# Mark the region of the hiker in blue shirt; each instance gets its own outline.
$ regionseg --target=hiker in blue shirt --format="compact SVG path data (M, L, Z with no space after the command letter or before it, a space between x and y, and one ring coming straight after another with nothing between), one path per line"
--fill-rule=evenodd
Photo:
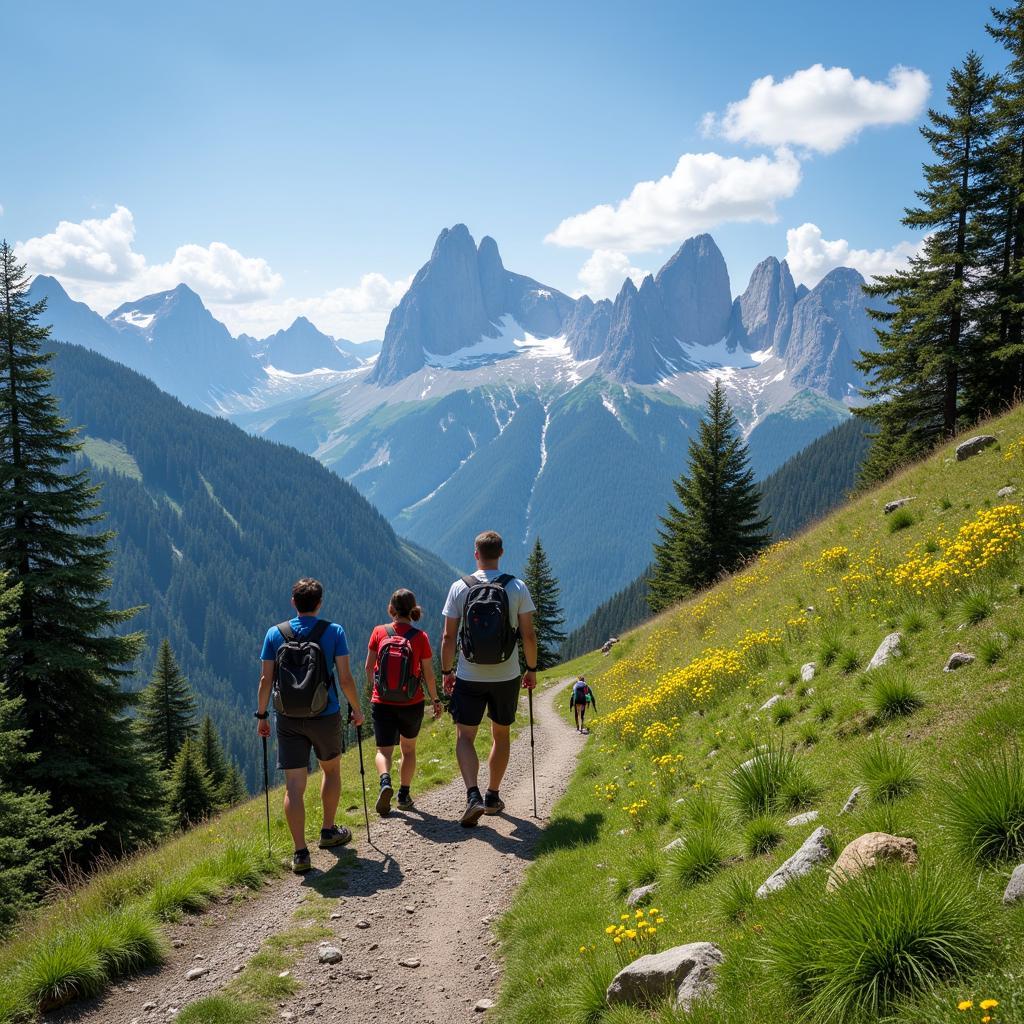
M353 724L360 726L364 720L349 663L349 654L344 630L340 625L317 618L323 601L323 587L316 579L302 578L292 587L292 603L297 616L268 630L261 651L262 665L257 707L258 735L270 737L269 703L274 698L278 754L277 767L285 772L284 812L295 844L291 870L301 873L311 869L311 859L305 839L304 794L308 778L310 751L315 751L322 772L321 795L323 818L318 846L322 849L343 845L351 839L351 830L334 822L340 797L340 764L342 719L338 682L351 708Z
M593 693L582 674L574 683L570 693L569 707L574 711L577 732L585 733L585 716L588 704L593 706L596 714L596 700Z

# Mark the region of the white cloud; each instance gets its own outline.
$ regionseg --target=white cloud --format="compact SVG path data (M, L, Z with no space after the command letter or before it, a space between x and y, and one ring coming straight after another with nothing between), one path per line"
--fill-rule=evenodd
M758 221L771 223L777 220L775 203L794 194L801 180L800 163L792 153L783 148L771 156L764 155L748 159L722 156L716 153L683 154L670 175L636 184L629 195L615 206L606 203L564 220L544 240L557 245L624 251L643 251L679 241L688 236L730 221Z
M899 66L891 70L886 81L873 81L865 77L854 77L849 69L816 64L776 82L771 74L755 80L744 99L729 104L721 118L707 114L702 122L705 134L719 133L729 140L775 147L792 145L824 153L835 152L853 139L866 127L907 123L918 117L924 108L930 89L929 77L920 70Z
M328 333L360 340L381 336L392 308L408 288L412 278L392 281L379 273L365 273L355 286L336 288L320 296L273 299L285 283L264 258L247 256L221 241L205 245L190 243L179 246L169 261L152 264L133 247L136 231L132 211L119 205L108 217L75 222L61 221L55 231L17 244L18 258L26 262L30 272L50 274L58 278L71 296L104 314L124 302L185 283L196 291L214 314L234 333L267 334L289 325L296 316L305 315Z
M868 279L876 275L890 273L905 266L910 257L920 251L922 242L901 242L889 249L853 249L845 239L826 240L818 226L812 223L805 223L798 227L787 230L787 247L786 260L796 281L813 288L828 272L840 266L853 267Z
M595 300L614 297L620 289L624 281L628 276L638 287L648 271L631 265L628 256L621 251L608 249L596 249L579 270L578 278L582 286L579 294L586 294Z

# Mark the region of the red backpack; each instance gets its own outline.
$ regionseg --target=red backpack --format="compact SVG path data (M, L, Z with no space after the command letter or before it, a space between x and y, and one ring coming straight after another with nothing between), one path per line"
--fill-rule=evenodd
M421 631L413 627L404 635L400 634L392 624L385 627L387 635L379 644L374 675L374 692L379 701L394 704L414 703L420 688L420 677L413 673L414 654L411 640Z

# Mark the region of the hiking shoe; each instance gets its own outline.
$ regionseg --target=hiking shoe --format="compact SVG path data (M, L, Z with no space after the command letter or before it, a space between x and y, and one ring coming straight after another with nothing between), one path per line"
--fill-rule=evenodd
M477 824L485 812L485 806L483 801L476 792L468 798L466 808L460 820L460 824L465 828L473 827Z
M496 815L505 809L505 802L495 793L489 792L485 793L484 802L484 813L488 815Z
M291 868L294 873L301 874L309 871L312 867L310 854L307 848L303 850L294 852L291 861Z
M381 785L380 790L375 806L376 811L381 817L385 817L389 815L391 808L391 802L394 792L392 785L386 783Z
M336 825L329 829L321 829L318 847L324 849L340 846L348 843L352 837L352 832L346 827Z
M397 807L401 810L406 811L413 810L415 806L411 793L402 793L400 790L397 800Z

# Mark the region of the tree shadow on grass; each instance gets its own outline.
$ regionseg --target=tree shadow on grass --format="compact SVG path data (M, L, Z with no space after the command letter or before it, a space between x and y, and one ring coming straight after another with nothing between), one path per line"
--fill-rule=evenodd
M558 816L552 819L541 835L537 848L537 854L549 853L557 850L592 844L598 840L600 828L604 821L604 814L599 812L588 812L581 818Z

